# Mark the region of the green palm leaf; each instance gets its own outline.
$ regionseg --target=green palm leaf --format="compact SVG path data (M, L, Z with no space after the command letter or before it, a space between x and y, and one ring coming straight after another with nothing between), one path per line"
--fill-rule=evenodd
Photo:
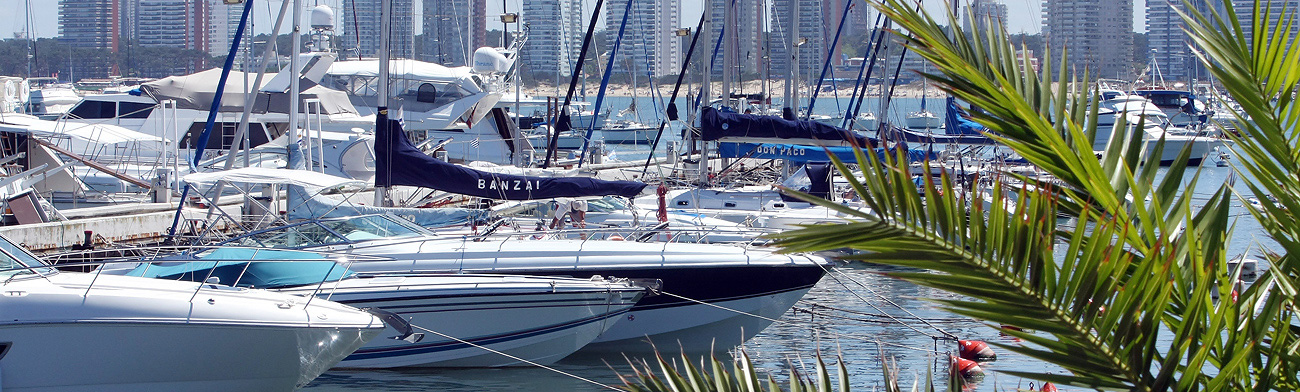
M990 190L969 190L970 198L959 197L945 177L941 189L928 180L921 192L915 191L912 168L897 155L883 160L858 154L862 177L851 182L873 212L856 214L853 221L840 225L813 226L775 236L786 251L810 251L846 247L867 252L856 259L926 269L933 273L895 273L898 278L963 295L972 300L938 301L950 311L998 324L1014 325L1033 332L1006 331L1029 344L1003 348L1064 367L1070 375L1015 374L1088 388L1122 390L1202 390L1227 385L1248 385L1252 351L1238 349L1252 342L1250 334L1234 332L1247 323L1241 303L1212 300L1213 293L1230 291L1224 266L1223 243L1227 240L1230 191L1222 187L1203 207L1193 207L1190 196L1199 173L1185 174L1185 165L1176 164L1160 175L1156 162L1163 140L1147 155L1139 125L1117 124L1100 159L1091 151L1098 108L1088 96L1024 70L1003 34L966 35L952 19L945 26L900 0L888 0L877 7L907 31L911 47L936 66L937 73L924 75L949 93L989 111L975 118L999 135L997 139L1055 178L1056 183L1021 177L1024 187L1000 181ZM1075 229L1057 229L1057 213L1073 216ZM1070 80L1063 64L1055 80ZM1178 161L1190 159L1190 149L1184 149ZM835 162L842 173L851 173L842 162ZM919 172L931 172L927 163Z

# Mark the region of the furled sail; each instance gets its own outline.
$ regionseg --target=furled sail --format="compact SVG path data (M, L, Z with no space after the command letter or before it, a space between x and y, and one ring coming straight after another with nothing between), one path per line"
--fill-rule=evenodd
M562 177L558 178L524 176L486 172L452 164L434 158L418 150L407 138L399 120L387 119L388 127L380 126L376 131L376 166L375 187L387 187L401 185L430 188L458 194L497 199L514 200L546 199L558 197L572 197L613 195L633 197L639 194L647 185L641 182L629 181L612 181L589 178Z
M711 107L704 107L701 112L701 134L703 140L711 141L765 143L784 143L847 146L855 144L861 147L867 147L875 145L870 138L858 135L850 131L814 121L785 120L779 117L732 113L725 113Z
M970 115L958 105L953 97L947 97L947 110L945 128L945 133L951 135L982 135L986 128L982 125L970 119Z

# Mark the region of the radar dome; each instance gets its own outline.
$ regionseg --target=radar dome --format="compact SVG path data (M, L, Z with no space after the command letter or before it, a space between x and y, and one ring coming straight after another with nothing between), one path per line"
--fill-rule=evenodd
M318 5L311 10L310 21L310 25L312 29L327 30L332 30L334 26L334 12L330 7L323 5Z

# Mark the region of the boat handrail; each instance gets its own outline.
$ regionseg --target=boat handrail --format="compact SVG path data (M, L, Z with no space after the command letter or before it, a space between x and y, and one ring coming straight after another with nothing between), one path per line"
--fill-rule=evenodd
M270 251L282 254L287 250L272 248L224 246L210 248L253 250L252 257L227 258L213 257L201 258L166 258L170 256L192 257L194 253L176 252L177 247L159 246L136 247L113 249L117 251L133 251L145 256L86 261L53 263L0 269L0 273L28 270L34 272L29 277L15 274L5 281L0 282L0 287L24 278L47 278L56 274L42 273L35 270L55 270L94 267L94 275L82 296L88 296L107 266L117 264L121 265L132 264L146 266L140 274L147 274L149 268L156 263L181 264L199 263L212 264L213 268L208 268L207 275L199 283L190 299L191 303L204 288L223 290L244 290L255 287L240 287L249 264L256 262L260 263L301 262L324 262L331 261L336 264L343 263L345 268L355 261L392 261L390 257L327 251L308 251L317 257L292 258L258 259L257 252ZM226 283L212 280L217 265L223 263L242 263L246 265L234 282ZM335 268L331 267L330 272L321 277L319 282L314 281L306 284L314 284L318 287L313 291L312 297L319 295L324 290L324 283L330 281ZM103 252L90 250L78 252L68 252L59 254L65 256L80 253ZM310 297L305 306L310 305Z

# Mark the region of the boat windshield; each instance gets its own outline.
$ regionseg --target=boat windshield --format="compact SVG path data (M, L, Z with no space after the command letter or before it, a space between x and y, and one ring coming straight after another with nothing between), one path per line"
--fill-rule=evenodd
M423 229L386 215L368 215L332 220L315 220L253 233L233 240L229 244L245 246L281 248L297 248L352 243L369 240L415 237L427 234Z
M25 249L11 242L7 238L0 237L0 277L7 280L20 275L45 274L54 272L54 268L28 268L33 267L43 266L47 265L30 253Z
M624 198L613 196L605 196L597 199L592 199L588 201L588 212L612 212L632 209L631 208Z

